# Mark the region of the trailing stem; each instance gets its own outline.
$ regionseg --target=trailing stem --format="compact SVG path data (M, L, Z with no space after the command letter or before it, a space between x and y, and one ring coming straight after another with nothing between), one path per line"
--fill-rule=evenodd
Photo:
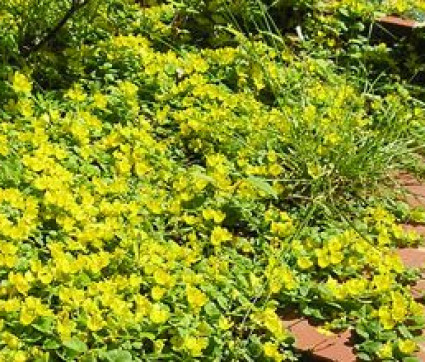
M84 1L76 0L72 0L71 6L67 12L63 16L59 22L51 29L47 33L44 37L37 41L33 39L29 45L24 45L21 50L22 56L27 57L33 53L38 51L42 47L55 37L56 35L65 25L72 17L76 12L88 4L92 0L82 0Z

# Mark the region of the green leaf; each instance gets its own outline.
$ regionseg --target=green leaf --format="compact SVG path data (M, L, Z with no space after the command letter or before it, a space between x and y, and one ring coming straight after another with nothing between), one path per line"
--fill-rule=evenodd
M207 175L200 172L194 172L193 175L194 176L198 178L208 182L211 183L215 183L215 179Z
M373 360L371 358L368 354L361 352L359 353L357 353L357 358L362 361L369 361Z
M51 318L41 318L36 322L38 323L32 324L33 328L43 333L47 334L51 333L52 329L53 322Z
M357 334L366 340L370 339L369 338L369 333L362 328L357 328L356 331Z
M70 340L63 343L65 347L66 347L69 349L78 353L83 353L87 351L87 349L88 349L86 344L80 340L74 337Z
M404 362L420 362L420 360L418 358L414 357L405 357L401 360Z
M412 335L408 329L405 325L400 325L398 328L399 331L404 338L408 339L412 338Z
M218 294L216 298L217 301L221 308L226 309L228 306L228 302L226 298L221 294Z
M141 340L145 338L149 340L154 341L155 339L155 335L156 334L147 332L143 332L138 334L140 340Z
M346 17L349 18L350 16L349 11L345 8L341 7L342 8L339 8L340 15L341 14Z
M49 350L57 349L59 348L61 344L57 341L53 339L48 339L44 341L43 346L44 349L51 349Z
M100 355L109 362L132 362L133 360L131 353L127 351L116 349L118 350L113 350L105 352L104 352Z
M325 318L319 309L315 309L308 306L306 306L302 311L306 316L310 316L321 320L324 320Z
M374 341L370 340L362 344L362 349L371 354L373 354L378 350L381 345L381 343Z
M209 303L205 305L204 309L207 315L212 317L216 317L220 315L220 311L219 310L214 303L210 302Z
M138 341L137 342L133 342L131 345L133 348L140 349L143 347L143 343Z
M277 195L276 191L270 186L270 184L263 179L257 177L251 176L249 176L247 180L255 187L270 196L271 196L276 199L278 198Z

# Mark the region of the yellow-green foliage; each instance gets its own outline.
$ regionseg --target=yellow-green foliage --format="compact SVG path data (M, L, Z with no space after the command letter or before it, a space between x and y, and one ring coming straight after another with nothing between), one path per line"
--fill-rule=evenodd
M340 223L337 216L328 223L322 213L326 206L341 205L341 200L361 193L367 178L384 173L409 130L423 125L423 110L414 106L404 89L373 97L336 72L331 62L296 56L293 52L277 50L260 41L252 42L239 33L240 45L215 49L164 49L160 40L172 33L172 24L166 21L175 9L171 4L144 10L125 4L119 18L132 20L121 26L113 6L123 5L118 0L106 8L99 23L115 31L79 47L66 50L70 74L81 74L66 89L45 90L37 82L37 77L59 56L47 48L35 56L41 67L30 63L21 68L12 63L4 66L0 120L0 361L82 360L120 361L165 360L297 360L292 338L280 319L286 308L323 320L328 328L355 326L361 338L359 351L374 358L399 358L413 354L417 347L413 337L422 322L422 307L412 299L407 282L408 274L392 247L419 241L417 235L404 232L393 215L380 206L360 210L353 225ZM148 21L151 37L139 34Z

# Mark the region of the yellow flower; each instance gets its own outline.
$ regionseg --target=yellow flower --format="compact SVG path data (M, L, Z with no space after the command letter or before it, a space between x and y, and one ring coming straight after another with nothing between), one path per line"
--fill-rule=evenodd
M283 283L283 286L287 289L294 289L297 285L297 283L293 275L293 274L289 269L285 267L282 267L277 269L281 274L281 279Z
M5 135L0 135L0 155L5 156L7 156L9 153L8 139L7 138Z
M317 251L316 249L316 254L319 267L324 268L328 267L330 265L331 261L331 257L328 250L326 249L318 249Z
M23 351L17 351L14 356L13 361L14 362L26 362L28 360L27 353Z
M407 313L407 303L404 298L402 294L399 292L393 292L391 293L392 297L392 318L397 322L402 322L405 320Z
M334 334L333 332L326 328L326 326L321 326L323 327L318 327L316 328L317 332L323 335L330 337L335 336L335 332Z
M106 109L108 101L108 97L100 93L95 93L93 96L93 103L95 107L102 110Z
M352 279L347 281L344 285L344 289L346 290L346 294L354 296L358 295L362 293L366 290L367 286L367 280L363 279Z
M151 294L153 299L156 301L160 300L166 292L166 289L162 288L158 286L154 286L152 289Z
M378 274L373 277L372 285L375 287L377 292L382 292L390 289L391 287L392 282L392 278L390 274Z
M385 329L391 329L394 327L395 323L395 321L393 320L391 312L389 308L384 306L385 307L381 307L378 311L378 314L380 321L384 328Z
M19 72L15 72L14 76L13 77L13 81L12 86L15 92L20 93L30 93L32 89L32 84L25 75Z
M397 273L399 273L403 272L405 268L403 263L399 255L395 253L385 255L384 262L388 267L388 268L393 270Z
M70 339L71 339L71 335L76 326L76 323L72 321L67 317L63 319L65 320L59 321L57 323L57 330L62 341L66 341Z
M312 265L313 267L313 263L308 257L302 256L297 259L297 264L302 270L309 269Z
M44 270L40 270L37 274L37 277L42 283L46 285L50 284L53 279L53 277L52 273L45 269L42 269Z
M412 355L416 350L417 346L416 342L410 339L406 339L408 340L400 340L398 343L398 347L401 352L407 355Z
M3 332L2 335L2 342L7 345L10 349L18 349L20 342L18 337L8 332Z
M96 331L94 332L101 330L106 324L106 323L103 317L100 312L96 312L94 313L89 315L87 319L87 327L92 331Z
M338 299L343 299L346 295L345 290L346 289L341 287L341 286L336 280L331 277L329 277L325 285L333 296Z
M165 344L164 341L165 340L160 339L159 340L155 340L154 343L154 347L155 353L161 353L163 349Z
M384 229L379 233L378 238L378 243L380 246L384 246L390 244L391 240L387 230L385 229Z
M33 101L30 99L20 99L17 104L17 108L21 114L25 117L30 117L32 116L34 112L33 107Z
M135 298L136 310L136 318L138 321L142 320L144 316L146 316L149 312L151 307L151 303L149 301L146 297L141 295L137 295Z
M288 213L284 212L280 212L279 215L280 218L280 222L274 221L272 221L271 226L271 232L276 235L284 237L290 235L294 230L293 220L291 218Z
M186 289L186 293L187 299L189 303L192 308L197 309L205 305L208 301L208 297L201 291L195 287L189 286Z
M153 276L156 283L163 286L167 286L169 287L173 286L175 282L173 277L168 273L165 271L161 269L159 269L155 271Z
M281 353L278 350L278 348L274 343L270 342L266 342L263 347L264 352L265 356L270 358L276 361L282 361L283 357Z
M151 321L156 324L162 324L166 322L168 320L169 316L169 312L159 304L154 304L151 309L150 314L149 316Z
M215 223L220 224L224 219L226 215L223 212L210 209L205 209L207 210L203 210L202 214L206 221L207 220L214 220Z
M414 316L423 316L424 312L422 304L419 303L415 301L411 301L410 303L409 310Z
M83 90L82 86L79 84L75 84L73 87L66 92L65 96L73 101L78 102L82 102L86 99L86 95Z
M211 236L211 241L212 245L217 246L218 246L224 242L229 241L232 239L232 234L226 229L218 226L213 229Z
M4 311L9 312L15 312L19 311L21 307L21 303L19 299L17 298L9 298L9 299L0 304L2 308Z
M268 171L271 175L276 177L280 175L283 171L283 167L278 164L275 163L275 164L270 165Z
M316 163L309 163L307 166L307 170L309 175L314 179L315 179L319 178L322 174L322 169L320 165Z
M21 310L20 315L20 320L21 324L26 325L28 325L32 323L37 316L34 310L32 310L24 306Z
M208 339L206 338L198 338L193 336L189 336L184 339L184 346L185 348L192 357L200 357L202 356L202 352L208 345Z
M337 265L341 263L344 259L344 255L343 253L339 251L334 251L336 252L331 252L331 256L330 260L332 264Z
M138 88L136 85L128 81L124 81L119 84L119 88L124 95L129 98L131 98L135 96L137 94Z
M386 343L380 347L377 353L378 357L379 357L382 359L388 359L392 357L392 346L390 343Z
M29 283L27 279L23 274L19 273L15 273L11 272L8 277L9 282L17 289L19 293L26 295L30 287Z
M233 326L233 322L229 321L230 320L223 316L220 316L218 324L218 327L223 330L227 330L229 329Z
M263 323L264 327L268 329L277 339L283 339L287 336L287 332L280 317L276 314L275 309L271 308L266 308L259 316L260 321Z

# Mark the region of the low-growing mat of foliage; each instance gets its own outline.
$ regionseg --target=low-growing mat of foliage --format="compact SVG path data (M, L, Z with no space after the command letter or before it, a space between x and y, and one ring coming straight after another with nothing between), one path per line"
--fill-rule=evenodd
M226 6L226 23L213 17L212 32L225 33L230 41L221 46L196 42L195 35L178 23L183 9L190 9L187 1L152 4L148 7L125 0L55 2L62 14L46 0L37 3L7 0L0 5L0 130L0 361L151 361L156 360L267 361L300 360L293 338L280 320L285 313L295 312L319 323L325 331L353 328L357 355L361 360L412 360L424 325L423 306L412 298L409 285L417 278L417 273L404 267L394 248L417 245L421 239L413 232L405 232L399 222L410 212L392 198L377 193L382 185L390 183L389 173L408 166L424 142L424 102L411 94L409 85L396 76L380 77L358 60L373 52L391 52L383 45L360 46L357 54L342 65L328 54L347 49L323 35L327 28L314 17L308 20L324 41L316 50L310 41L293 46L271 26L273 13L260 12L256 33L249 34L240 19L251 21ZM335 12L323 12L334 19L352 6L352 1L331 2ZM309 13L321 10L317 3L297 1L304 4ZM61 25L67 10L78 3L80 7ZM271 28L264 29L260 19L266 19ZM411 6L401 0L391 6Z

